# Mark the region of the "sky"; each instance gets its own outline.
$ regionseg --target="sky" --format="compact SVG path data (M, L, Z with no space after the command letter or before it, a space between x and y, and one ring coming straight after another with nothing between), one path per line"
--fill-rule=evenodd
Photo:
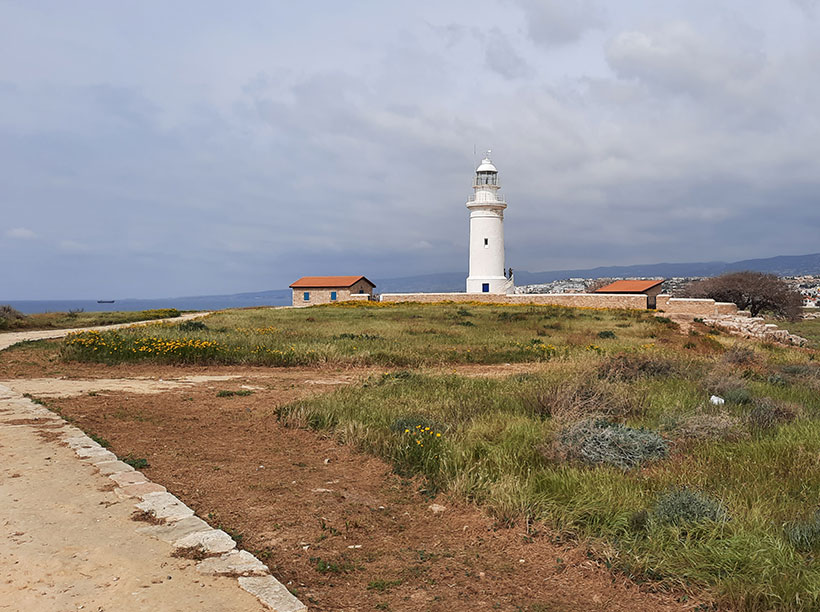
M641 263L732 260L820 252L820 7L817 0L586 0L310 1L16 1L0 0L0 299L163 297L280 289L303 275L354 274L385 278L466 270L470 184L483 151L490 148L506 200L505 227L507 266L532 271Z

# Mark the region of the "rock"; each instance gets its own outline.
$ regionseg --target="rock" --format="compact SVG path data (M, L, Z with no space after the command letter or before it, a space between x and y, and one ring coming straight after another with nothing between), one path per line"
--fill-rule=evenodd
M713 405L723 405L725 404L725 400L719 396L713 395L710 398L710 403Z
M268 574L268 568L260 561L250 553L244 550L238 551L235 550L217 557L206 559L197 564L197 571L204 574L225 574L237 576L264 576Z
M271 576L262 576L260 577L240 577L238 580L241 587L258 598L265 604L277 612L307 612L307 607L289 592L286 587L277 580Z
M447 509L446 507L439 504L433 504L429 506L429 510L430 510L435 514L444 513Z
M200 548L207 553L225 553L232 550L236 547L235 541L225 532L221 530L211 529L206 531L192 533L174 542L174 546L178 548Z

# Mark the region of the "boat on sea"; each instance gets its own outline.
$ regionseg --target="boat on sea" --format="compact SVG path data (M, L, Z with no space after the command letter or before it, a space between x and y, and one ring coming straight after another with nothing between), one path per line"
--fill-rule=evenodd
M106 304L111 303L115 303L115 300L97 300L97 303L101 304L105 303Z

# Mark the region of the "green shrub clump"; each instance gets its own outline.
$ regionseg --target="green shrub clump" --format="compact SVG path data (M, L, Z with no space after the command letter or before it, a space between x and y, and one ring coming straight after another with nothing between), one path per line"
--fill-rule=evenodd
M817 549L820 544L820 511L817 511L811 519L804 521L798 521L787 525L785 531L786 538L797 550L805 552Z
M717 522L726 521L730 517L721 502L703 493L684 487L668 491L659 497L651 513L651 517L661 525L682 525L702 522L707 520Z
M559 439L559 448L563 456L571 460L576 460L592 465L610 465L625 469L633 468L645 462L666 457L668 453L668 446L665 440L655 432L643 429L636 429L599 418L586 420L573 424L562 432Z
M610 330L604 330L599 332L598 331L597 337L601 339L612 339L616 338L616 335L614 331Z
M25 318L23 314L9 305L0 305L0 329L4 329L11 328L16 322Z
M209 330L207 326L204 322L200 321L193 320L189 320L181 323L177 325L177 329L183 332L191 332L204 331Z

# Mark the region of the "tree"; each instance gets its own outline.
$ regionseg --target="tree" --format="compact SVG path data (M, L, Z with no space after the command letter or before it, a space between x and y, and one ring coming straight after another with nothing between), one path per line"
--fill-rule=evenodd
M756 316L763 311L790 319L798 319L802 312L802 295L777 275L751 271L741 271L693 282L685 290L685 294L690 297L712 298L717 301L734 303L742 310L749 310L752 316Z

